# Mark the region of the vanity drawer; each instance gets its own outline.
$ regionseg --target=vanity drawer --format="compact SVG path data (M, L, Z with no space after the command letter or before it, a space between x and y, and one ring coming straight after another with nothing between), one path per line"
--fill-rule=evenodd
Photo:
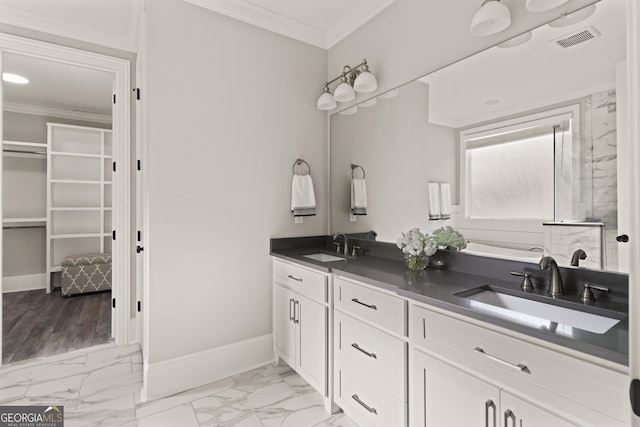
M410 338L415 345L429 352L434 343L444 346L464 356L464 360L470 361L478 374L491 376L491 370L499 370L501 385L518 389L523 382L527 382L610 416L623 420L626 416L626 408L628 377L622 373L546 347L543 341L538 344L523 340L452 317L417 306L412 305L410 309Z
M327 302L327 276L321 273L299 266L274 259L273 266L273 270L274 282L278 284L284 285L301 294L318 301Z
M336 276L334 279L334 303L335 307L364 319L376 325L403 336L406 336L406 301L394 295L373 289L365 285L360 285Z
M335 365L335 397L336 401L343 411L359 425L364 426L368 425L384 427L399 427L406 426L406 417L407 405L371 381L365 373L340 358L336 358Z
M405 371L407 352L407 345L404 341L341 312L334 311L334 347L337 357L349 358L355 363L368 368L379 377L378 383L400 400L406 401L406 378Z

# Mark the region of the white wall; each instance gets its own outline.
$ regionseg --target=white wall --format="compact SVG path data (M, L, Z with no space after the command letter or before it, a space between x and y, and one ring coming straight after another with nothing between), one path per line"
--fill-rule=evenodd
M481 6L482 0L444 1L396 0L395 2L346 38L329 50L328 63L328 76L333 77L340 73L344 65L355 65L365 57L378 80L379 88L376 92L382 92L410 81L493 45L527 31L560 16L562 12L574 10L582 6L594 3L594 0L572 0L560 7L544 13L527 13L524 9L524 0L501 0L511 9L512 23L510 28L496 35L485 37L476 37L469 34L469 25L473 15Z
M325 234L327 229L326 114L314 108L320 86L326 79L326 51L278 35L177 0L166 0L147 3L147 132L148 244L145 250L149 262L147 396L151 398L213 379L217 375L230 375L229 370L248 368L242 344L233 344L271 334L271 260L269 254L269 237ZM291 166L299 156L311 164L319 214L295 226L290 209ZM165 384L163 373L171 375L170 368L191 358L195 361L184 372L175 372L175 384ZM230 349L225 356L237 359L237 364L214 356ZM265 338L266 352L271 355L271 341ZM196 373L192 381L183 377Z

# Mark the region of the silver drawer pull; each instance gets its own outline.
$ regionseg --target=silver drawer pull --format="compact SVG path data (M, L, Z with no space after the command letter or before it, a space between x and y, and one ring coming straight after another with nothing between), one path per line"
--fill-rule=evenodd
M477 347L473 350L483 355L491 360L513 369L523 372L531 373L530 372L527 366L523 364L516 364L509 362L487 353L480 347Z
M485 403L485 427L491 427L489 424L490 420L489 411L489 409L491 409L493 413L493 427L497 427L496 411L496 407L495 403L491 400L487 400Z
M516 427L516 417L514 413L509 409L508 410L504 412L504 426L507 427L508 427L508 423L510 419L512 423L512 427Z
M288 275L287 277L291 279L299 282L303 282L303 279L301 278L297 278L292 275Z
M356 303L364 306L371 309L376 310L377 310L377 307L375 305L371 305L364 303L360 301L356 298L353 298L352 301Z
M372 358L377 359L377 357L375 353L371 353L363 349L356 343L352 343L351 346L356 349L368 356Z
M353 394L355 395L352 395L352 399L353 399L362 406L369 412L377 415L377 412L375 408L370 407L361 400L359 398L357 394Z

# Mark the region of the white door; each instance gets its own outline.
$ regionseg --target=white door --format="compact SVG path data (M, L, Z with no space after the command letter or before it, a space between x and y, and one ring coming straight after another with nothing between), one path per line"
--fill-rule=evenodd
M276 338L275 345L280 352L283 360L292 367L296 368L296 326L294 322L296 315L296 297L295 293L288 289L278 285L274 285L275 312L275 329Z
M136 57L136 88L133 95L136 100L136 116L137 120L136 133L136 164L134 169L135 177L136 205L136 228L135 232L136 260L135 264L136 274L135 310L136 314L136 339L142 346L143 350L143 354L146 354L146 337L144 333L144 324L142 312L147 309L144 299L144 288L146 251L144 251L146 238L145 228L146 208L144 197L144 180L143 165L145 157L146 142L145 137L146 122L145 109L142 107L143 103L141 87L143 86L142 78L145 67L144 59L146 55L142 52Z
M417 386L413 388L410 405L410 425L424 427L444 426L451 427L500 427L499 389L419 351L412 350L413 359L412 380L416 382Z
M575 427L579 424L570 423L540 408L522 400L502 390L501 395L501 413L502 427Z
M324 390L326 372L327 324L327 308L321 304L313 301L300 295L296 295L298 306L296 322L297 328L298 346L297 369L302 376L318 390Z

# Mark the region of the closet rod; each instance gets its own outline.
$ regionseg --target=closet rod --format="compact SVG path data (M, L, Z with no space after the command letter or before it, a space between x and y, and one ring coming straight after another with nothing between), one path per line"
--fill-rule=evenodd
M3 152L15 153L28 154L45 155L48 153L40 151L35 152L37 151L18 150L8 149L3 149Z
M3 226L3 229L31 229L42 228L46 228L46 226L44 225L23 225L19 226Z

